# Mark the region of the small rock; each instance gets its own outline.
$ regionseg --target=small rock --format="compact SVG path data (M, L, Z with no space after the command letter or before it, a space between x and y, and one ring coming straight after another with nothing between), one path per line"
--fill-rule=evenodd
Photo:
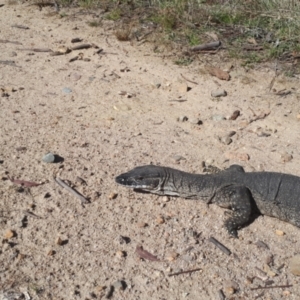
M196 118L192 118L188 120L190 121L189 122L196 125L201 125L202 123L202 121L200 119Z
M173 261L180 255L178 253L174 252L170 252L166 257L167 260L169 261Z
M225 118L225 117L221 115L213 115L212 118L213 121L217 121L218 122L226 119Z
M264 266L264 270L267 274L269 277L274 277L278 274L272 270L271 271L270 265L269 267L266 263Z
M234 160L247 161L250 159L249 155L246 153L241 153L231 152L227 152L229 153L225 153L225 157L228 159Z
M188 117L186 116L181 116L177 118L177 121L180 122L184 122L188 120Z
M158 216L156 220L157 225L158 224L162 224L165 223L165 220L162 216Z
M56 237L55 244L62 246L61 245L63 244L63 240L59 237L57 239Z
M280 236L284 236L285 234L286 233L280 230L275 230L276 235Z
M123 280L120 280L116 281L113 285L114 289L117 290L125 290L126 288L126 284Z
M297 117L298 120L300 120L300 114L298 114Z
M55 159L55 155L51 153L49 153L45 155L42 159L43 162L48 163L54 163Z
M293 275L300 276L300 255L297 255L295 256L290 259L289 266L290 270Z
M77 81L81 79L81 75L77 73L71 73L70 78L72 81Z
M137 225L139 228L143 228L148 226L148 224L144 222L138 222Z
M171 199L167 196L163 196L162 199L163 202L169 202L170 200Z
M220 140L223 144L228 145L232 143L232 139L228 136L224 136L226 137L222 137Z
M116 257L120 258L124 258L126 255L127 254L123 251L120 250L116 252Z
M62 91L64 92L62 93L68 94L72 93L72 89L66 87L65 88L64 87Z
M281 161L284 163L291 161L293 157L292 155L287 153L283 153L281 156Z
M203 166L208 166L213 164L214 163L214 159L210 158L209 158L205 160L205 165Z
M119 243L122 245L123 244L127 244L131 242L131 239L128 237L127 237L120 235L118 238Z
M14 237L15 236L15 232L12 230L7 230L5 233L4 238L6 239L10 239Z
M109 196L109 200L112 200L117 198L118 194L114 192L112 192Z
M216 90L218 91L213 91L211 92L211 96L215 98L219 97L223 97L227 96L227 92L224 90Z
M190 89L186 83L178 83L177 85L177 89L179 93L185 93L189 91Z
M240 114L240 112L241 111L238 110L234 111L230 118L230 120L236 120Z
M182 160L186 160L186 158L183 158L185 157L178 155L176 155L173 157L176 162L178 162Z
M48 250L47 251L47 256L51 256L55 255L56 252L52 249Z
M227 295L231 295L235 293L239 288L238 284L236 282L229 280L227 281L226 281L224 285L225 285L224 288L225 292Z

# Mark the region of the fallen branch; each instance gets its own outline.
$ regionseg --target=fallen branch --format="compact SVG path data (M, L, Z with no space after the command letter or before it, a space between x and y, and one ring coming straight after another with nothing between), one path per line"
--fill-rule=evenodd
M192 273L197 271L201 271L202 269L200 268L195 269L189 270L177 272L176 273L172 273L168 274L169 277L183 274L187 274Z
M207 50L211 49L214 50L219 47L220 47L222 43L220 41L216 41L214 42L213 42L205 44L198 45L191 48L189 49L192 51L196 51Z
M90 202L86 199L86 198L70 187L64 182L59 178L57 177L53 179L61 186L66 189L72 194L76 197L81 200L82 205Z

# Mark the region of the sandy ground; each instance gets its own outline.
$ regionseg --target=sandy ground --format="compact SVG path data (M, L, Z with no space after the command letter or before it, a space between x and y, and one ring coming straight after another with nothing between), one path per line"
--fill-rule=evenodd
M0 173L0 226L1 231L0 266L0 299L11 299L222 299L220 289L228 299L300 299L299 277L292 274L288 261L300 251L300 230L289 224L270 217L259 216L254 222L239 231L239 239L230 239L223 227L225 210L214 205L207 207L203 202L135 193L114 183L114 177L136 166L152 163L173 167L189 172L203 173L203 161L223 169L234 163L241 164L247 171L264 170L291 173L300 176L300 141L299 104L300 90L299 79L277 76L270 92L269 86L275 74L270 65L248 71L240 67L238 63L206 54L187 68L175 65L172 57L165 58L162 53L155 53L150 42L138 46L134 43L117 41L113 33L113 23L105 20L100 27L90 27L86 22L94 20L94 15L69 13L64 18L47 14L54 9L48 8L39 11L36 6L6 4L0 8L0 61L0 86L2 90L0 101ZM51 56L49 52L35 52L34 48L46 48L56 50L61 46L72 47L71 38L83 38L81 43L93 43L103 49L100 53L94 48L73 51L67 55ZM204 68L208 63L225 69L231 68L231 81L223 81L211 76ZM90 203L82 206L79 200L53 180L56 175L90 199ZM161 261L140 260L134 250L141 245ZM36 187L22 188L10 181L8 177L44 183ZM63 160L53 164L42 162L43 156L49 152L59 155ZM208 239L212 236L232 251L229 256L216 248ZM211 92L225 89L228 96L216 99L211 97ZM172 272L200 269L189 274L168 275ZM253 289L262 286L277 286L291 285L293 287ZM275 95L275 91L285 90L292 92L284 96ZM228 119L236 109L241 115L235 120ZM235 131L230 144L226 144L231 131ZM69 62L80 53L83 59ZM185 123L177 120L182 116L189 118ZM24 30L11 25L28 26Z

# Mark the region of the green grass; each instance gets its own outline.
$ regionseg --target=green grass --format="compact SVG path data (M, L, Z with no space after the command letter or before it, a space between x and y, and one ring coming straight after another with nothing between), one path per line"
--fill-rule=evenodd
M162 42L188 47L203 43L211 42L212 38L206 32L212 32L219 37L227 49L222 51L230 57L241 59L243 64L253 64L276 59L283 59L288 53L299 52L300 28L300 2L296 0L250 0L246 1L236 0L227 1L223 0L99 0L56 0L63 5L76 5L88 9L98 9L103 13L103 18L119 22L125 20L135 20L133 29L139 30L149 23L156 25L154 43ZM243 51L244 46L248 44L250 39L258 45L263 47L263 51ZM185 59L178 59L179 64L184 64Z

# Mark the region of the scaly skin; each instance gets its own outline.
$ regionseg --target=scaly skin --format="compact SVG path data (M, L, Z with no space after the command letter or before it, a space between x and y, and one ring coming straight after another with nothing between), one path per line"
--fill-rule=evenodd
M296 226L300 228L300 177L286 174L271 172L254 172L246 173L242 167L237 165L233 165L228 169L217 174L204 175L187 173L172 168L150 165L135 168L128 172L120 175L116 177L116 182L127 187L160 195L168 195L191 199L199 199L209 203L215 203L221 207L228 208L232 210L229 217L225 221L224 226L232 236L237 237L237 230L248 222L251 214L255 208L262 214L280 219Z

